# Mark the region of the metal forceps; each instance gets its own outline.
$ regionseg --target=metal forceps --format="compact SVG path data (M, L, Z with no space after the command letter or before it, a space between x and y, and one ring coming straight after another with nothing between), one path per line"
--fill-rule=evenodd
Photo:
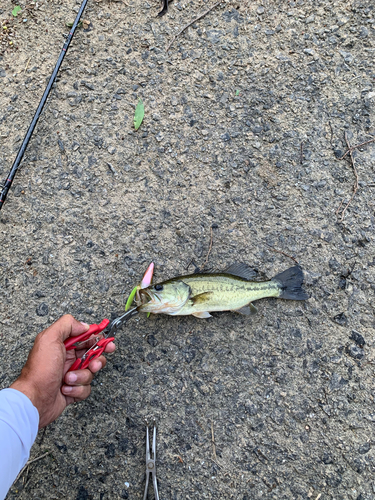
M91 325L89 329L84 333L76 337L69 337L64 343L66 350L77 349L82 349L81 344L87 341L94 334L103 334L101 338L97 337L95 343L85 352L83 356L75 361L68 371L72 371L87 368L90 362L94 359L98 358L104 351L109 342L114 340L117 330L130 318L138 313L137 308L136 307L126 312L122 315L111 322L108 319L104 319L99 325L95 324Z
M111 337L115 335L118 329L129 319L134 316L138 314L138 310L136 306L123 314L122 315L111 322L108 327L108 332L105 334L105 338Z
M149 429L149 425L146 421L146 482L144 495L143 500L147 500L148 492L149 480L150 472L152 475L152 479L155 497L155 500L159 500L159 496L158 491L156 475L156 423L154 419L153 424L153 431L152 448L152 452L153 458L151 458L150 450Z

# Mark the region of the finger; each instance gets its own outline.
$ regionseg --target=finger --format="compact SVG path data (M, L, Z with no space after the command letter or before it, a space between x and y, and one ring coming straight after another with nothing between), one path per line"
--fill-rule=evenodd
M115 351L116 347L117 346L113 343L115 342L110 342L106 347L105 352L108 353L113 353Z
M74 398L75 401L80 401L85 399L90 395L91 389L91 385L76 386L64 385L63 385L61 389L62 393L70 398Z
M87 331L89 327L88 324L77 321L73 316L68 314L63 316L59 319L43 333L53 335L62 342L71 336L76 336L81 334Z
M92 360L89 365L89 370L94 374L96 373L106 366L107 361L106 358L102 355L96 359Z
M67 385L73 386L86 385L90 385L92 381L94 376L92 372L91 371L87 369L82 369L84 370L77 370L66 373L64 380Z
M101 369L105 367L107 362L106 358L102 355L96 359L92 360L89 365L89 369L90 369L92 373L96 373ZM116 347L114 343L110 342L106 347L105 352L111 353L115 351Z

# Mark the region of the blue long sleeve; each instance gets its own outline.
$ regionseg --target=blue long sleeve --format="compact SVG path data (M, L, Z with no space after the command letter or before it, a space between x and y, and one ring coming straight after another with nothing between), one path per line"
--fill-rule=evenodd
M0 500L4 499L9 489L16 478L18 473L26 463L29 457L31 448L37 435L39 422L39 414L37 409L33 405L27 396L17 390L11 389L5 389L0 391Z

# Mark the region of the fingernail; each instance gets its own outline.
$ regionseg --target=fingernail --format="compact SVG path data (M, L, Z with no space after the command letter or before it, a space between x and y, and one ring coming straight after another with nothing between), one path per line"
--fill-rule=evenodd
M69 393L71 392L73 388L69 386L63 386L62 391L65 393Z
M73 373L69 373L67 376L67 378L68 382L73 383L77 381L77 375Z
M98 369L99 371L102 367L102 362L98 361L97 363Z
M88 324L84 322L80 322L82 325L88 328L89 328L89 325Z

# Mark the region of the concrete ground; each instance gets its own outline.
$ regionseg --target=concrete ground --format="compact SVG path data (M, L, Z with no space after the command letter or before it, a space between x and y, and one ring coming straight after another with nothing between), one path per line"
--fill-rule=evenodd
M156 418L158 425L157 473L160 499L256 499L375 500L374 410L375 174L375 142L353 150L359 188L348 208L356 178L349 155L339 161L349 145L355 146L374 137L375 69L375 7L372 0L224 2L179 35L167 53L166 47L181 28L215 3L207 0L173 1L166 16L158 20L159 2L90 0L84 15L91 25L77 32L0 217L0 307L0 387L6 387L18 376L37 333L66 312L90 323L122 313L126 297L153 260L158 281L188 272L208 260L205 270L221 270L233 262L248 262L266 280L294 264L293 256L304 269L309 300L303 303L266 298L258 303L259 314L251 319L223 312L207 320L163 316L135 319L117 337L117 351L108 357L107 368L96 378L89 400L69 407L55 423L40 432L30 458L50 454L33 463L11 490L7 499L143 499L145 470L145 418ZM73 21L80 3L41 0L24 4L16 19L10 14L17 2L2 0L0 11L0 181L5 179L63 45L66 23ZM145 121L136 133L133 127L134 108L140 97L145 103Z

